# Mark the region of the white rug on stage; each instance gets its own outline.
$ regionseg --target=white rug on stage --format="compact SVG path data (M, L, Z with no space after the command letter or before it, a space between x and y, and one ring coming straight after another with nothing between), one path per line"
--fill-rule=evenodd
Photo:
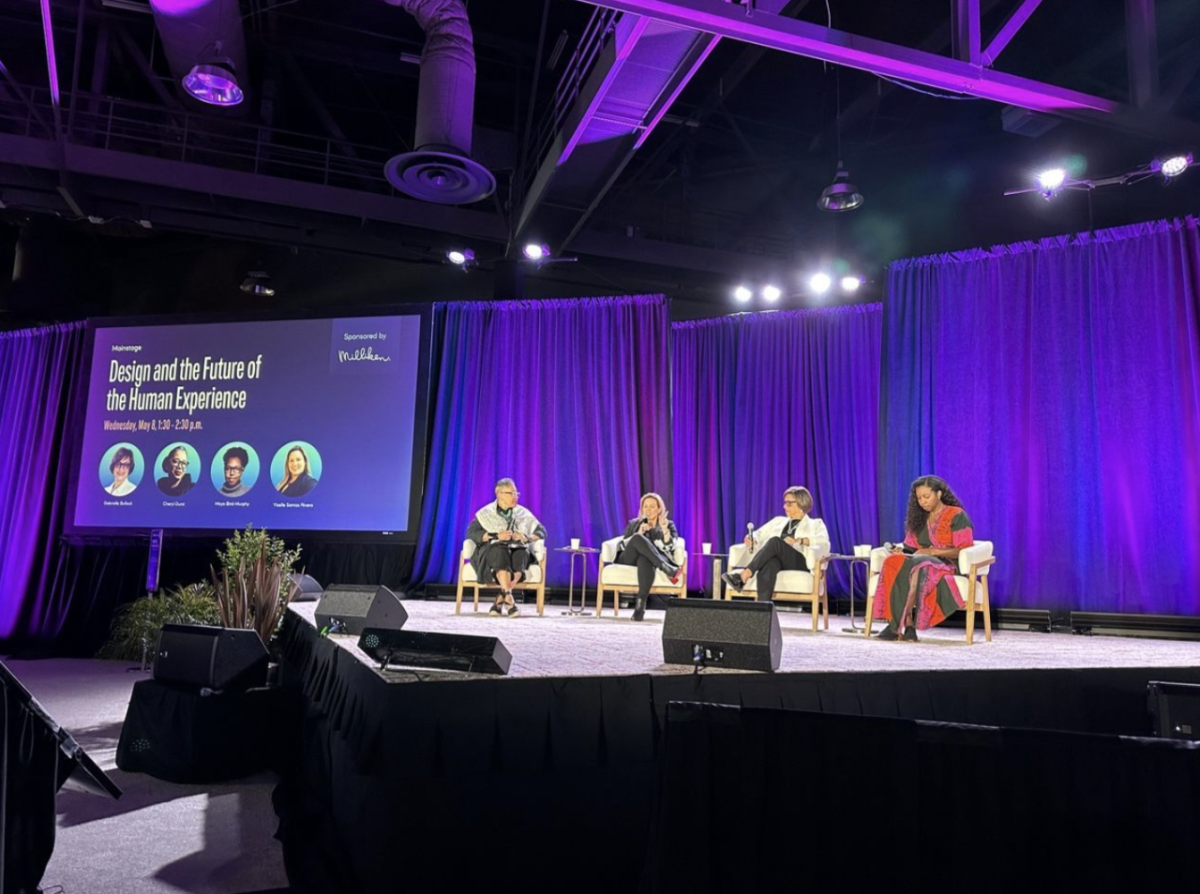
M967 646L963 629L936 628L922 633L919 643L886 642L841 632L850 623L847 616L831 616L829 631L811 632L811 615L780 611L779 615L783 638L780 672L887 672L913 670L971 670L1188 666L1200 663L1200 643L1151 639L994 631L992 642L985 642L981 623L977 628L974 645ZM559 676L691 673L691 666L664 665L662 658L663 611L648 611L645 622L633 622L631 610L614 619L610 608L597 620L593 610L583 617L563 617L563 605L547 605L541 618L531 602L517 618L491 617L483 608L476 614L465 601L461 615L455 615L453 603L409 600L403 603L410 616L405 629L499 637L513 658L508 678ZM294 604L292 610L311 620L315 603Z

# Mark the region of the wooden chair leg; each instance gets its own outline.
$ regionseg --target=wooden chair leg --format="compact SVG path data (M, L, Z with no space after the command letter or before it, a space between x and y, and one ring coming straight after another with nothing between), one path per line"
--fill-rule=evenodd
M988 579L986 575L981 578L982 606L984 614L985 638L986 642L991 642L992 638L992 627L990 613L990 601L988 587Z
M460 614L464 588L464 583L462 575L463 570L463 566L460 564L457 587L455 611L455 614Z
M975 593L976 582L974 573L972 574L968 582L968 593L966 603L966 641L968 645L973 645L973 640L976 604Z
M871 634L873 618L874 596L870 589L870 579L868 579L867 584L868 591L866 605L864 624L864 637L869 638Z
M828 632L829 626L829 614L828 593L826 591L822 593L822 600L824 625L824 629Z
M539 617L544 616L545 584L544 580L536 589L537 603L537 612Z

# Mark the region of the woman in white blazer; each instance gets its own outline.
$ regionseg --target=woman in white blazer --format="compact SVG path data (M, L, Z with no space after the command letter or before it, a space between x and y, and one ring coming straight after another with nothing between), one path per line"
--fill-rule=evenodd
M757 574L756 592L759 600L770 600L773 595L776 578L781 570L811 571L805 553L806 548L817 546L828 546L830 542L826 526L822 520L809 515L813 505L813 497L806 487L792 486L785 491L783 501L784 515L775 517L745 538L746 545L753 553L753 557L745 568L723 574L725 582L735 589L742 590L751 577Z

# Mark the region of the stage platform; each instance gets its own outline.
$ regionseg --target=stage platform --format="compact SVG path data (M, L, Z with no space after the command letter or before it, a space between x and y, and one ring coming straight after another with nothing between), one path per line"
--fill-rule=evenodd
M971 802L970 830L990 821L990 807L1014 796L1067 828L1084 828L1081 817L1177 816L1187 797L1162 807L1137 798L1179 795L1168 779L1200 792L1200 752L1190 744L1150 741L1146 684L1153 679L1200 683L1200 646L1191 643L997 631L992 642L966 646L960 630L935 630L915 644L881 642L840 633L848 618L831 618L831 632L811 633L811 616L782 613L783 647L780 672L761 673L665 665L661 657L662 611L637 624L629 618L565 618L555 605L540 619L530 605L519 619L495 618L435 601L405 601L409 630L498 636L514 658L508 677L420 669L380 671L358 648L356 637L319 637L312 604L292 605L281 636L281 679L298 711L297 762L284 773L275 799L289 880L299 891L458 890L719 892L786 889L710 883L678 887L678 866L695 847L723 855L736 874L777 849L792 821L806 825L801 841L819 842L829 867L858 859L858 845L840 832L867 829L874 815L860 787L868 781L891 786L887 798L902 804L910 778L883 769L911 765L926 779L932 760L972 767L959 791L951 778L926 805L932 823L950 822L964 791L987 794ZM673 714L690 706L732 706L740 715L721 715L672 753ZM1134 764L1157 781L1094 795L1096 779ZM763 710L802 719L768 736L755 734ZM967 872L975 852L965 839L944 866ZM677 791L704 792L704 803L663 800L668 783ZM746 784L712 786L747 768L758 768ZM754 802L764 796L773 825L759 826ZM1137 832L1152 840L1164 830L1149 822ZM1042 802L1069 793L1069 811ZM1102 852L1108 847L1087 841L1069 846ZM741 841L736 852L722 849L729 834ZM837 830L819 821L838 810ZM716 821L740 815L736 830ZM837 871L816 888L832 891ZM857 794L840 793L851 778Z
M968 646L962 629L937 628L922 633L918 643L889 642L841 632L850 623L847 616L831 616L829 631L811 632L811 614L779 611L783 642L779 673L891 673L905 671L964 671L1061 669L1171 668L1200 665L1200 643L1178 641L1005 631L994 631L992 642L985 642L980 624L974 644ZM609 608L599 620L591 609L585 616L563 617L564 606L547 605L541 618L531 604L517 618L490 617L482 603L478 614L466 603L458 616L451 602L405 600L403 604L409 615L407 630L499 637L513 657L509 678L693 674L693 667L664 664L661 641L664 611L648 611L644 622L634 622L628 609L615 619ZM371 660L356 648L357 637L331 636L367 664ZM311 624L316 602L291 605L291 611ZM413 676L391 671L383 677L397 683L413 681ZM706 675L749 672L712 667L703 671ZM464 674L438 674L436 679L463 680Z

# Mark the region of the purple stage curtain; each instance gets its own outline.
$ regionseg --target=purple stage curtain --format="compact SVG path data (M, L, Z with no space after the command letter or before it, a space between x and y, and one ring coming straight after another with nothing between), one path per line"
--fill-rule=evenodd
M992 604L1010 607L1189 614L1200 608L1200 223L1190 218L894 263L888 276L883 348L881 499L885 536L900 537L909 482L921 473L940 474L956 490L975 524L975 538L995 541Z
M515 479L522 501L546 525L550 550L567 545L572 536L593 547L621 532L627 520L637 513L640 494L656 490L670 501L671 452L668 303L663 295L588 299L449 303L435 305L430 435L422 513L414 569L414 582L455 582L462 539L475 510L494 498L494 483L503 476ZM556 585L567 583L568 557L551 552L547 580ZM593 560L588 583L595 582Z
M813 515L826 521L835 551L850 553L855 543L878 543L877 462L881 305L873 304L828 309L751 314L672 325L677 521L691 549L709 541L719 553L745 537L747 523L758 524L783 513L782 495L787 485L805 485L814 495ZM846 593L849 579L844 564L834 564L831 589ZM689 582L700 585L699 574L694 571ZM706 586L712 570L704 569Z
M80 385L85 332L83 322L0 333L0 468L0 546L0 641L52 640L60 631L66 616L66 605L56 604L51 594L58 553L58 539L65 517L70 470L67 459L71 439L66 431L75 388Z

